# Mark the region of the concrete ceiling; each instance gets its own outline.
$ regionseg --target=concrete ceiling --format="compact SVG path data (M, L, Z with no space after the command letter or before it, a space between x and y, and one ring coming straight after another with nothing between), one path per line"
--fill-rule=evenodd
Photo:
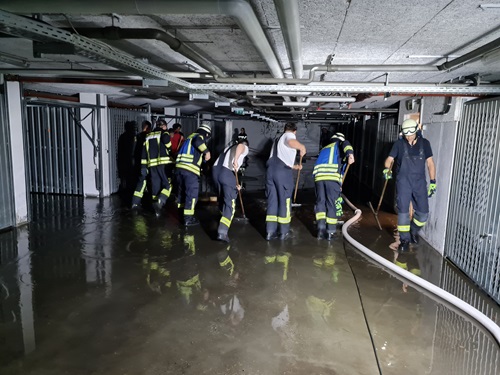
M273 102L272 110L301 112L321 108L384 108L409 95L430 94L456 95L463 94L499 95L500 91L500 11L500 0L416 0L412 1L388 0L206 0L161 1L157 0L86 1L68 0L0 0L1 17L0 71L10 79L21 79L26 90L67 95L89 92L105 93L111 102L134 106L150 104L155 108L176 107L189 114L200 110L230 112L230 107L215 107L214 101L230 101L232 105L262 113ZM66 47L73 42L55 35L59 29L94 47L123 58L118 65L93 54L67 51L52 42L64 41ZM283 107L282 101L303 101L306 92L311 97L326 96L356 97L358 101L348 104L313 102L310 107ZM135 30L124 37L104 27ZM190 94L208 93L208 100L188 100ZM148 29L160 31L155 39L142 33ZM447 61L460 62L450 69L442 66ZM145 87L143 78L158 80ZM49 29L50 37L39 29L39 25ZM411 71L400 71L402 65L413 67ZM321 66L315 73L309 73L312 66ZM181 82L167 82L171 77ZM262 95L264 91L275 96ZM20 20L15 15L27 17ZM35 50L41 53L34 57Z

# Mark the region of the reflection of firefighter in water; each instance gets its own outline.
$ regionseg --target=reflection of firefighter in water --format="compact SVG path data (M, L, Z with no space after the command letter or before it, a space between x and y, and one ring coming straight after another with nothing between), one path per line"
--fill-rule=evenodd
M264 264L273 264L279 268L282 268L282 280L286 282L288 278L289 264L291 256L290 252L281 251L273 247L269 246L267 247L264 259Z
M143 267L146 272L146 281L149 288L156 293L163 294L174 285L179 291L188 301L191 294L191 290L199 285L199 276L196 278L196 273L190 277L185 276L193 273L192 267L187 266L185 274L178 279L180 275L176 270L186 263L190 264L195 263L188 260L196 254L196 249L193 235L185 235L183 238L183 248L179 258L173 259L169 259L166 255L160 254L155 255L145 254L143 258ZM161 242L165 245L173 240L171 238L163 237Z
M336 257L332 248L328 248L326 252L312 258L313 271L309 265L301 270L311 276L307 281L291 288L287 284L284 289L292 289L284 301L282 310L272 318L271 324L274 331L278 334L281 344L281 352L275 354L280 358L279 369L280 373L296 372L297 370L301 373L313 369L319 371L325 369L329 374L332 369L331 353L338 344L332 337L336 333L332 317L334 313L336 286L339 276L339 272L336 265ZM294 268L293 272L299 271Z
M400 253L394 252L394 263L399 267L417 276L421 276L421 272L419 263L415 252ZM408 291L408 285L404 282L402 288L405 293Z
M336 259L335 253L329 248L325 254L313 258L313 264L316 268L313 281L314 285L313 289L306 299L306 305L311 317L314 322L322 321L327 323L331 315L335 300L332 294L336 291L333 285L337 283L339 273L338 268L335 263Z
M182 237L183 241L183 250L179 257L167 259L166 255L154 257L147 253L143 258L143 267L146 272L146 282L149 288L156 293L160 294L164 294L168 291L175 291L186 306L195 306L199 310L205 310L212 301L208 288L202 286L203 280L201 274L205 274L205 278L208 277L213 270L209 270L205 273L199 271L203 269L200 264L202 259L195 254L197 250L194 236L186 234ZM217 255L217 261L222 278L234 278L236 273L234 263L227 249L220 251ZM209 257L208 262L210 263L209 267L213 267L213 258ZM236 307L234 300L231 309Z

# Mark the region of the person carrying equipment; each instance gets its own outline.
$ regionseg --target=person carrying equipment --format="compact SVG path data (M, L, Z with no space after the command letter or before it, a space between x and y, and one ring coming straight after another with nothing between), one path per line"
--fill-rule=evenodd
M399 254L409 251L410 241L416 244L419 240L418 232L425 224L428 218L429 209L428 198L433 196L436 191L436 171L430 142L426 139L417 135L418 123L412 119L406 119L402 125L403 139L397 140L393 145L388 157L385 161L384 178L388 179L392 178L391 166L396 159L396 184L398 219L398 230L400 235ZM410 223L410 216L409 212L410 202L412 202L414 210L413 219ZM426 165L430 179L430 183L427 189L425 170Z
M321 150L316 161L313 172L316 190L316 198L315 213L318 231L317 238L331 240L335 238L339 214L342 215L341 199L340 195L342 182L342 177L345 170L345 166L354 163L353 148L342 133L336 133L331 138L330 143Z
M235 173L238 173L239 168L243 162L249 151L247 138L238 139L238 143L230 146L226 148L216 161L213 170L213 178L218 195L219 206L222 213L218 228L218 235L217 239L225 242L229 242L228 231L234 215L235 207L235 202L238 192L241 187L237 185Z
M183 213L184 217L184 224L188 226L196 225L200 223L194 216L195 206L197 202L199 193L200 173L200 168L203 160L208 161L211 156L206 143L210 137L211 133L210 123L203 120L198 129L188 137L182 144L176 159L176 172L179 194L178 208L184 207Z
M151 190L153 201L153 205L156 215L159 216L162 208L165 204L169 197L171 192L171 185L169 179L169 167L174 162L170 154L171 142L167 130L167 123L163 120L159 120L154 130L146 136L143 147L141 162L141 177L134 193L132 205L133 209L137 208L142 198L146 185L146 177L149 172L151 179Z
M266 183L267 210L266 221L267 241L278 238L278 232L280 239L286 239L291 236L289 231L291 220L291 199L294 187L292 169L302 170L302 165L294 165L297 150L302 158L306 153L306 147L296 139L297 124L290 122L285 124L284 133L274 141L270 156L267 162Z

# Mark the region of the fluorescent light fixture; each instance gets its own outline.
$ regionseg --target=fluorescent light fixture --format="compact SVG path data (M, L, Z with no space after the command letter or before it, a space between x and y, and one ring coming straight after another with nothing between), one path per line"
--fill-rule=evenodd
M487 10L492 9L500 10L500 4L480 4L479 7L480 8L483 10Z
M447 55L449 56L441 55L408 55L407 58L445 58L447 59L452 58L456 58L460 56L458 55Z
M491 65L499 65L500 63L500 48L498 48L482 56L481 60L483 64L488 66Z
M17 56L2 52L0 52L0 61L11 65L23 67L28 67L31 65L30 64L27 60Z

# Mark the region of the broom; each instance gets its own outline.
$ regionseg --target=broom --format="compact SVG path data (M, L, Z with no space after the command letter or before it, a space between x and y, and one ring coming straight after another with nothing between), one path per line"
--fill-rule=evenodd
M241 218L237 218L234 220L243 221L248 221L248 218L246 217L243 203L242 199L241 190L241 185L239 184L238 173L239 172L235 171L236 182L237 186L240 185L240 189L238 189L238 192L240 204L242 212L242 216Z
M293 202L291 206L294 207L299 207L302 205L297 203L296 204L296 199L298 187L300 176L301 169L303 156L301 155L300 157L298 173L296 183L294 194Z

